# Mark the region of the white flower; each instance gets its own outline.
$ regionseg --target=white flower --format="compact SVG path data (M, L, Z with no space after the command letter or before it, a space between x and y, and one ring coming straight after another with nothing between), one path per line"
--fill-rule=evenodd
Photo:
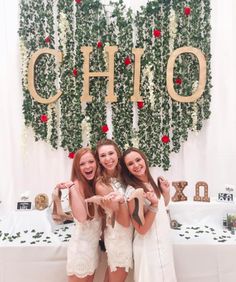
M133 147L138 148L139 148L139 140L138 136L135 136L131 138L131 140Z
M149 96L149 100L151 104L151 109L154 110L155 103L154 86L153 79L154 81L154 73L151 69L151 65L147 65L143 72L143 77L147 77L148 79L148 90L150 94Z
M59 36L61 43L64 57L66 54L66 47L67 37L67 33L69 30L69 23L67 19L65 14L61 12L60 14L59 21L59 25L60 31Z
M130 147L129 144L126 143L124 146L125 151L126 150Z
M195 81L192 86L192 91L195 92L198 87L198 81Z
M197 103L194 103L193 110L192 114L191 112L192 122L192 130L195 132L197 132L197 123L198 119L197 110L198 110Z
M28 52L23 40L21 38L20 40L20 54L22 65L22 72L23 86L26 88L28 88Z
M90 121L89 117L85 117L82 121L81 124L82 132L82 136L83 144L86 146L90 144L91 130L91 125L89 121Z
M50 143L50 141L52 133L52 123L51 125L52 117L52 111L54 107L54 104L52 103L48 105L47 112L48 121L47 122L47 142Z
M178 24L177 24L175 12L171 7L171 9L169 17L169 36L170 34L169 47L170 53L173 52L174 46L174 42L176 37L177 29Z

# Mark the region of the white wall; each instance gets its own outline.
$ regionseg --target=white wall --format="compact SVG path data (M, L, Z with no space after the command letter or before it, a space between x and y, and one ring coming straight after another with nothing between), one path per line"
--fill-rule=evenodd
M236 62L236 35L233 30L236 25L236 4L234 0L227 0L223 2L219 0L213 0L212 5L212 63L213 87L212 92L211 117L205 124L198 136L191 134L188 141L184 144L179 154L172 154L171 159L172 166L168 172L164 172L157 168L153 168L152 172L155 177L162 174L168 177L170 181L183 180L188 181L189 185L185 193L192 197L195 183L200 180L206 181L209 185L210 195L215 196L217 192L223 190L225 184L236 184L235 173L236 149L235 145L236 133L236 101L235 86L236 74L235 70ZM70 173L71 161L62 149L54 150L47 144L42 141L35 143L33 137L32 131L24 129L21 109L22 97L20 77L20 68L18 44L18 0L0 0L0 95L1 99L0 108L0 172L0 200L4 203L0 204L0 213L14 207L15 201L23 191L30 190L32 198L38 193L45 192L49 195L55 184L59 181L69 179ZM144 0L131 1L126 0L127 4L136 9L148 1ZM109 1L104 0L105 4Z

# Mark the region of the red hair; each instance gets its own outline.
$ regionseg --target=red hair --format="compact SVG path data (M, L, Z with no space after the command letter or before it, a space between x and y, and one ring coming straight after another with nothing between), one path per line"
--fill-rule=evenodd
M89 153L93 156L97 167L97 163L95 155L93 151L89 148L80 148L75 154L73 161L71 175L71 180L73 181L78 180L82 182L84 187L88 189L84 189L85 198L91 197L91 196L95 195L95 190L94 185L95 179L94 179L90 181L85 178L81 172L80 167L80 161L83 155L87 153Z

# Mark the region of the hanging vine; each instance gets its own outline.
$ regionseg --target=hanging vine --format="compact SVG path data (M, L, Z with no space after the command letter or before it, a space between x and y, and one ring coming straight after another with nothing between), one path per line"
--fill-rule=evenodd
M34 129L36 141L41 139L51 144L53 148L63 147L72 156L75 151L82 146L95 146L97 141L107 135L112 136L122 150L130 146L136 146L145 152L152 166L159 166L166 170L171 166L170 157L172 152L179 152L182 143L187 140L190 131L198 132L202 128L205 119L210 117L211 86L210 51L210 0L188 0L183 1L173 0L168 1L162 0L149 1L135 14L127 8L122 0L113 1L107 6L98 0L46 0L42 1L20 0L20 26L19 31L20 43L23 102L23 112L26 126ZM203 95L196 102L183 103L175 101L169 95L166 84L167 63L172 51L184 46L191 46L200 49L205 56L207 65L207 81ZM107 56L104 46L117 46L119 50L115 53L114 62L114 92L117 98L117 102L111 103L104 101L107 94L107 77L92 77L89 81L89 94L92 98L92 102L86 103L81 101L83 86L83 69L84 59L81 46L91 46L94 50L90 53L89 68L90 72L104 72L108 69ZM175 62L173 83L176 92L181 96L190 96L198 88L199 80L199 66L197 58L193 54L185 53L177 57ZM62 92L61 97L55 102L48 105L40 103L33 99L28 89L28 65L32 54L42 47L60 50L63 54L63 62L59 65L53 56L46 55L39 58L35 67L35 87L38 94L45 99L54 95L59 87ZM134 87L134 55L131 48L143 48L144 52L141 58L140 94L143 101L131 102L129 98L133 95Z

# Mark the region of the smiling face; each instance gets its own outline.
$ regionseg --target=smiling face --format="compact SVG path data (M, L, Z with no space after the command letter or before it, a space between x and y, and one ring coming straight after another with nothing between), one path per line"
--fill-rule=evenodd
M94 179L97 167L96 161L95 158L91 152L86 152L85 154L81 156L79 163L79 165L80 171L83 176L86 180L92 180Z
M102 165L107 172L108 174L112 176L115 173L118 162L118 155L113 145L102 145L98 150L98 155L100 164Z
M143 158L139 153L135 151L132 151L126 155L124 159L125 164L128 170L132 175L136 177L142 181L146 182L148 179L147 180L146 165L145 161Z

